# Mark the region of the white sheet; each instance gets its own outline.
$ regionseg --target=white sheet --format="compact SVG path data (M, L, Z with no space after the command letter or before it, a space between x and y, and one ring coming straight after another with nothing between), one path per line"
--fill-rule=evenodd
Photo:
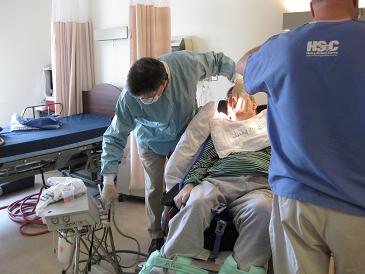
M165 174L166 190L169 191L172 187L180 182L183 178L185 172L187 168L202 144L206 140L210 133L209 126L209 121L218 116L217 108L217 104L214 102L209 102L200 109L196 116L192 119L177 145L174 151L166 165Z

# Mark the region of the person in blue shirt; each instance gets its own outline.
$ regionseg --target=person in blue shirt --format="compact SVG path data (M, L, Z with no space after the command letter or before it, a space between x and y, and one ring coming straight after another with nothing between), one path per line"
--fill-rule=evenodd
M268 94L268 122L269 134L272 146L272 155L269 173L269 182L275 195L270 229L275 273L285 274L300 273L327 273L331 253L334 258L336 273L365 273L365 167L365 118L364 114L365 96L364 88L365 82L365 22L357 20L359 12L358 0L313 0L310 5L314 21L292 30L272 37L260 47L251 50L243 56L237 65L238 72L244 75L245 88L250 95L263 90Z
M145 171L145 200L149 233L152 240L148 252L150 253L162 246L164 241L161 226L161 216L163 209L160 200L164 189L163 180L164 166L167 158L173 151L186 127L197 111L196 91L198 81L217 75L225 76L228 80L233 81L235 76L235 62L223 54L211 52L205 53L197 53L182 51L165 55L157 59L147 57L137 60L130 69L127 79L127 84L119 98L116 107L116 112L111 124L103 136L103 151L101 159L102 163L101 172L103 176L104 186L102 194L104 200L108 205L116 196L116 190L114 184L115 175L117 174L118 164L123 154L129 134L133 131L137 141L139 155Z

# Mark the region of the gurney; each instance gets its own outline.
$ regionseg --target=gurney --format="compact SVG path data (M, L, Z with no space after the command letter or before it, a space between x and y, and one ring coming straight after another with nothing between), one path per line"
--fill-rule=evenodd
M80 177L75 171L83 170L87 171L87 175L83 174L83 180L87 182L96 183L99 179L101 147L103 134L109 125L114 114L115 105L120 93L120 89L108 84L103 84L83 93L84 113L60 118L62 124L61 128L54 130L38 130L11 132L6 127L2 132L2 137L5 142L0 149L0 184L8 182L16 181L49 171L54 170L59 170L68 176Z

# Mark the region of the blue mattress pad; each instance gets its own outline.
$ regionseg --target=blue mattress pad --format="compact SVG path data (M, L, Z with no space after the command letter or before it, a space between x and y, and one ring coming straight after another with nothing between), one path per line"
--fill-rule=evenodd
M2 158L7 158L18 155L27 154L39 151L42 155L41 151L45 151L50 149L79 143L100 137L101 139L105 131L111 122L111 119L106 117L92 114L79 114L60 118L62 125L59 129L47 130L34 130L10 132L10 128L4 128L0 135L6 143L0 147L0 164Z

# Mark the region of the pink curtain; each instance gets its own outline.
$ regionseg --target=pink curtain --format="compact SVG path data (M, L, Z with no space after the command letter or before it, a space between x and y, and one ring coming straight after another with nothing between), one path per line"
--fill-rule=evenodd
M93 47L93 28L90 22L83 23L69 22L53 22L53 76L55 96L55 101L63 103L64 115L78 114L83 112L82 103L82 91L89 90L95 85Z
M130 59L132 64L138 59L142 57L158 57L171 51L171 23L170 6L156 6L151 3L146 5L140 4L134 4L130 6L130 30L131 34L130 41ZM138 155L138 151L136 141L132 133L130 137L131 173L130 189L144 189L144 174L143 167Z
M158 7L151 5L144 5L139 4L130 6L130 17L131 39L130 41L131 65L138 59L142 57L158 57L171 51L171 24L170 7Z

